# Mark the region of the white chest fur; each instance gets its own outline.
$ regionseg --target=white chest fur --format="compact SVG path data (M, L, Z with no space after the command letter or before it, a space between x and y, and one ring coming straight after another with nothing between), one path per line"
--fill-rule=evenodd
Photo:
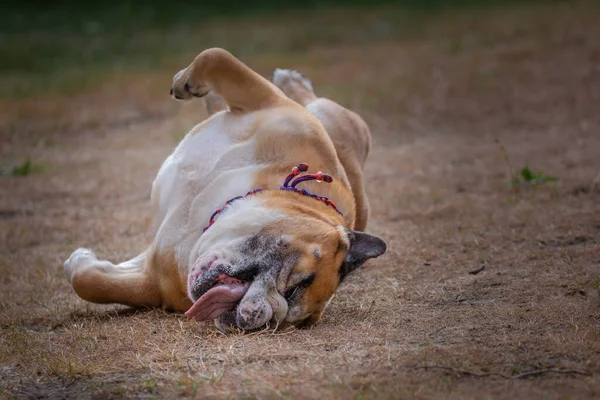
M176 257L181 264L186 263L189 252L201 234L213 212L224 205L227 200L245 193L253 189L254 176L264 167L254 163L256 144L251 134L238 128L252 126L252 115L234 116L227 114L218 114L194 128L182 141L172 154L164 162L153 184L152 201L155 206L156 222L158 227L155 242L158 249L175 248ZM240 119L249 119L249 121L240 121Z

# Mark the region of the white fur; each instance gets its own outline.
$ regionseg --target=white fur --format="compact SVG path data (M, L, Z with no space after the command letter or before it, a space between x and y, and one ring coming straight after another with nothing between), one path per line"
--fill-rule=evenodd
M97 260L96 256L90 249L82 248L77 248L64 263L64 275L68 282L71 283L74 272L79 269L91 264Z
M163 163L152 185L151 200L155 217L155 236L151 251L159 253L169 250L174 251L176 261L182 275L187 275L193 263L200 253L216 244L223 249L232 249L235 242L258 232L266 225L285 217L282 213L263 206L259 196L236 201L221 214L217 223L203 235L203 229L208 225L210 216L232 198L244 195L255 188L253 183L256 176L267 166L255 163L256 147L255 138L250 131L256 124L257 113L237 114L219 112L195 127L187 134L174 151ZM75 270L90 265L101 265L90 250L81 249L74 252L65 265L65 276L70 282ZM103 260L102 265L111 266L112 270L127 270L141 266L147 254L143 253L132 260L116 265Z
M252 126L255 117L252 113L236 116L229 113L218 113L192 130L163 164L153 184L152 199L157 217L157 229L154 245L159 249L174 249L177 263L186 272L199 253L218 243L227 248L233 239L256 233L265 225L284 217L280 214L262 206L257 198L251 197L233 202L218 218L218 222L203 234L203 229L208 225L210 216L232 198L244 195L253 189L254 178L266 166L254 163L256 148L254 139L238 140L248 134L244 127Z
M347 231L343 226L339 225L335 227L338 231L340 235L340 241L343 242L347 249L348 248L349 250L350 246L350 241Z
M191 256L192 258L204 253L209 249L215 247L223 249L231 248L232 244L256 234L267 225L274 223L286 217L286 214L280 212L275 209L264 206L259 194L245 199L241 199L230 204L217 218L217 222L212 226L201 236L193 250Z
M311 81L307 78L298 72L294 70L283 69L275 68L273 76L273 83L278 87L289 85L294 86L301 85L313 93L313 87Z
M146 258L146 253L142 253L134 258L130 260L117 264L114 264L106 260L98 260L95 254L92 250L85 248L77 248L71 255L64 263L64 275L68 282L71 283L75 272L91 268L98 269L107 274L114 273L120 273L124 272L133 273L140 271Z

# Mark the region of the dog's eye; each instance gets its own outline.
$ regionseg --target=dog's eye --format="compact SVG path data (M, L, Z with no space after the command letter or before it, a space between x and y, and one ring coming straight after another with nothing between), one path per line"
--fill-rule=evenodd
M290 300L295 296L299 289L299 286L295 286L287 290L284 295L284 298L289 301Z
M304 278L294 286L293 286L286 290L284 297L288 301L293 299L304 289L311 285L315 279L316 275L317 274L313 273Z

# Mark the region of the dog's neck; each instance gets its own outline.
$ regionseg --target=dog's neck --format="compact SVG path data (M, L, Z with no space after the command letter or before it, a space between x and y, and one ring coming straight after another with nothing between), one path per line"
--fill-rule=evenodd
M334 179L329 175L320 171L314 174L302 174L308 171L309 166L305 163L301 163L292 168L291 173L287 176L279 190L286 191L311 198L321 202L334 209L339 215L343 216L343 214L329 198L315 193L312 193L305 189L297 187L298 184L309 181L313 181L331 183ZM203 230L205 233L216 221L216 220L233 202L247 198L265 190L264 188L257 188L243 195L240 195L228 200L224 206L214 211L209 219L208 224Z

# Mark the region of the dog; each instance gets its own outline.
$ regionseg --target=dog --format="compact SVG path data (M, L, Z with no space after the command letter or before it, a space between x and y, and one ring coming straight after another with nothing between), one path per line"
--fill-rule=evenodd
M224 49L212 48L201 52L188 67L178 72L173 79L171 97L182 101L203 97L211 116L193 128L161 166L152 186L151 202L156 222L156 232L152 244L139 256L117 265L100 259L89 249L76 249L64 264L65 276L81 299L96 303L118 303L135 307L159 307L183 312L198 321L213 320L221 332L246 331L287 325L310 326L320 319L340 283L347 275L369 259L383 255L387 245L381 238L365 233L369 210L362 177L362 169L371 147L371 136L367 125L360 116L330 100L315 96L310 80L293 70L275 70L272 83L251 69Z

